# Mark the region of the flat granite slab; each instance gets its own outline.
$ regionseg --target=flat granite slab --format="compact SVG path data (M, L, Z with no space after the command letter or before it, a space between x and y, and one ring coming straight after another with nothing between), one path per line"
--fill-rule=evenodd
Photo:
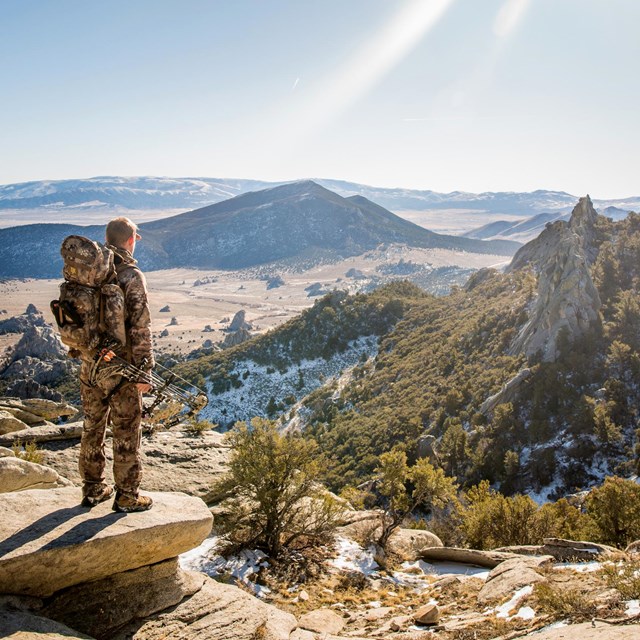
M156 563L174 557L199 545L211 531L212 515L202 499L180 493L144 492L154 499L153 509L145 512L125 514L111 511L112 499L91 509L80 506L81 489L64 487L59 489L31 490L0 495L0 593L45 597L65 587L99 579L124 571Z

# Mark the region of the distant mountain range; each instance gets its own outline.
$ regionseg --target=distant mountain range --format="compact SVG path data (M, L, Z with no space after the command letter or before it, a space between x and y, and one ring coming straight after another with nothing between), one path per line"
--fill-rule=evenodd
M520 244L505 240L485 242L481 240L436 234L399 217L362 196L343 197L311 181L302 181L244 194L200 209L140 225L143 241L138 245L136 256L145 270L179 267L235 269L286 259L307 258L317 256L336 258L358 255L384 244L396 243L425 248L443 248L479 253L512 255ZM61 273L60 242L69 234L81 234L97 240L103 240L104 229L103 225L83 226L63 224L34 224L0 230L0 277L56 277Z
M287 184L243 179L138 177L96 177L87 179L51 181L36 181L16 184L0 185L0 212L11 210L41 210L42 216L37 219L29 218L34 222L46 222L55 215L58 219L61 213L73 213L81 210L87 217L87 223L104 221L91 216L98 213L107 214L115 210L189 210L213 204L247 192ZM540 190L528 193L506 192L489 192L477 194L458 191L448 193L397 188L380 188L340 180L318 179L316 183L344 197L360 195L392 211L467 210L489 213L500 213L528 217L544 212L569 213L579 197L563 192ZM640 210L640 196L615 200L594 200L594 206L599 210L613 206L625 211Z
M462 234L463 237L487 240L509 240L526 243L537 237L548 224L560 220L569 221L570 213L541 213L524 220L509 221L497 220ZM616 221L623 219L628 215L628 211L612 206L600 210L601 214Z

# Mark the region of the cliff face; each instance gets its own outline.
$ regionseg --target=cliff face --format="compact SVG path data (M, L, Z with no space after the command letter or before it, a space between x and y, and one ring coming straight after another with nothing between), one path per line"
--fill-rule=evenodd
M596 235L597 214L588 195L580 199L568 222L560 221L551 224L534 240L523 247L516 253L508 271L531 268L537 276L537 294L529 310L529 319L514 341L511 350L512 354L523 353L529 358L541 353L543 361L554 361L558 355L558 339L565 330L570 341L588 332L600 323L600 299L588 269L597 256Z

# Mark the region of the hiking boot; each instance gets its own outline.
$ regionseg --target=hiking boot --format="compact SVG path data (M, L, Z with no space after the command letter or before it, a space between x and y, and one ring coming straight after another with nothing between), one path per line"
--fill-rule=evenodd
M153 503L152 499L148 496L125 494L117 493L112 507L114 511L126 513L145 511L150 509Z
M112 496L114 491L112 486L101 483L93 483L83 485L83 498L80 506L88 507L92 507L108 499Z

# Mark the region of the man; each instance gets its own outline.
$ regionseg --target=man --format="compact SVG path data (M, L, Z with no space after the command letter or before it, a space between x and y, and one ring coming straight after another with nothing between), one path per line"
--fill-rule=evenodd
M109 421L113 435L113 471L116 493L112 509L122 512L144 511L152 507L152 498L138 494L142 473L140 449L141 431L142 393L148 392L152 387L144 380L134 383L120 376L109 378L98 386L93 387L87 384L92 361L83 359L81 369L81 397L85 415L79 462L80 475L83 481L83 505L91 507L113 496L113 488L105 483L105 431ZM151 340L150 317L145 279L133 256L137 241L141 239L135 224L125 216L110 220L106 229L106 244L113 251L118 282L124 293L126 341L124 359L149 373L154 365Z

